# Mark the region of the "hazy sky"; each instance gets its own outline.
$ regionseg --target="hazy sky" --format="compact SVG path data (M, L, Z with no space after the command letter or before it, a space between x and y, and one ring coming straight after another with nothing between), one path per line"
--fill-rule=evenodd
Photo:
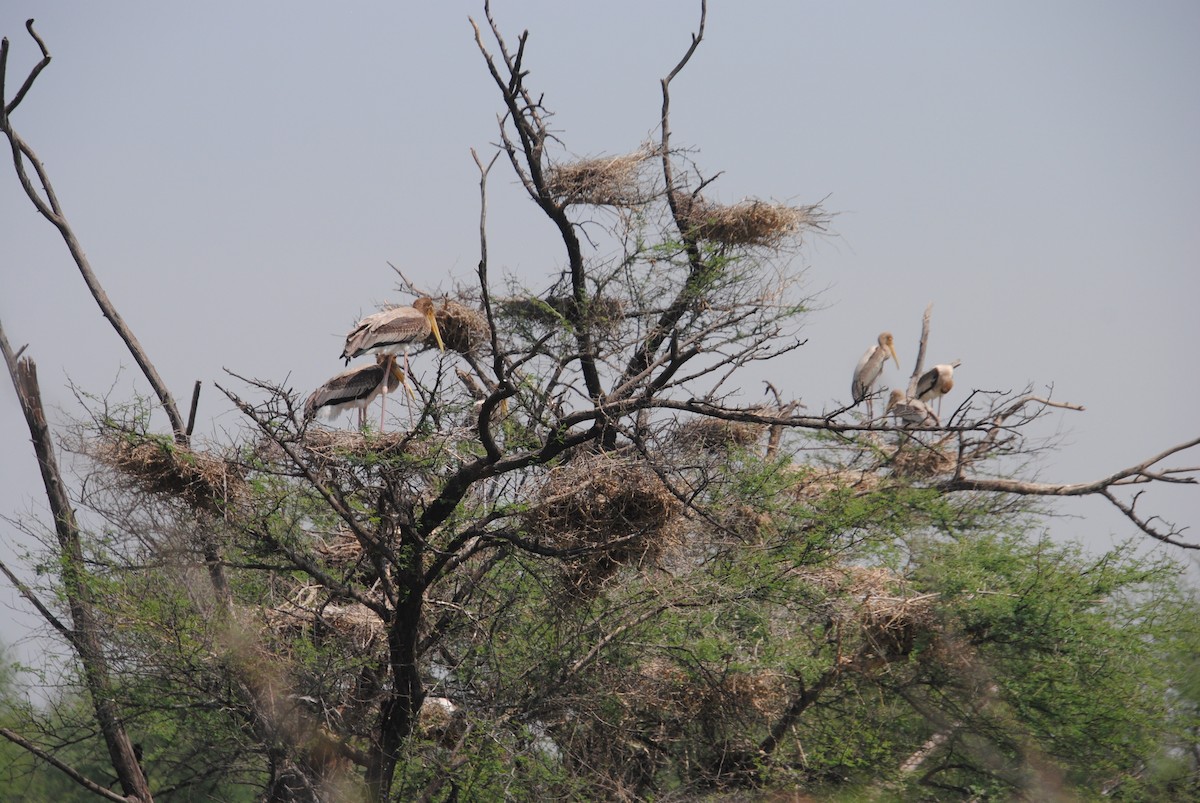
M972 388L1019 390L1028 383L1088 409L1055 416L1042 433L1063 432L1063 448L1039 464L1042 480L1091 480L1196 435L1200 223L1200 4L1193 2L817 3L712 1L704 45L672 86L673 144L691 146L708 175L724 171L708 195L724 203L754 197L824 205L836 214L831 235L807 243L798 257L822 306L804 328L809 343L782 362L775 382L814 411L846 400L853 365L881 330L892 329L907 376L926 304L935 303L929 362L963 360L949 404ZM341 340L357 318L399 297L389 260L435 291L470 282L478 256L478 174L468 149L490 155L501 103L472 38L468 15L482 16L482 3L101 3L6 0L0 8L0 33L10 38L9 96L38 58L23 22L32 15L55 58L14 117L15 128L36 148L100 279L183 405L196 378L205 381L198 434L218 437L243 425L212 385L225 368L306 391L340 369ZM696 1L497 2L493 10L512 43L528 27L529 86L542 93L568 150L576 155L622 154L655 134L662 78L686 49L699 14ZM6 159L0 167L0 319L14 345L29 344L48 403L67 413L77 410L66 383L122 397L147 390L127 353L92 301L55 230L34 212ZM564 261L554 232L499 164L492 176L489 215L491 264L538 288ZM0 514L44 508L27 431L8 380L0 385ZM1135 533L1116 510L1094 500L1061 502L1050 531L1104 548ZM1142 504L1186 524L1200 520L1200 491L1178 487L1150 491ZM0 521L0 539L21 548L18 533ZM0 623L0 639L16 639L20 628ZM747 402L761 400L761 385L744 389Z

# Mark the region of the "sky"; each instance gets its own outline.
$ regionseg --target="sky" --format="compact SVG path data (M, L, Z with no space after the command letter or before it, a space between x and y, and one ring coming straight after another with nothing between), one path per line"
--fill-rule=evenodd
M912 369L924 307L934 304L929 363L963 360L947 405L974 389L1018 391L1029 385L1087 409L1053 414L1042 432L1059 436L1060 448L1036 464L1036 479L1058 482L1090 481L1196 436L1200 214L1200 4L1099 2L713 2L703 44L672 87L673 144L689 146L707 175L721 174L707 195L724 204L750 197L823 206L835 215L829 234L807 241L796 258L820 307L805 324L806 345L780 363L774 382L813 411L846 402L853 367L881 330L893 331L905 375ZM197 434L223 440L243 425L212 383L245 389L223 371L279 382L304 393L340 369L341 342L354 321L386 302L402 302L389 261L433 291L471 282L478 255L478 174L470 149L491 157L502 103L475 45L468 16L482 21L482 3L101 3L7 0L0 8L0 33L10 39L9 96L38 58L23 22L32 15L54 58L14 116L14 126L38 153L98 277L183 406L196 379L204 381ZM621 154L656 136L662 79L686 50L700 14L696 0L611 0L605 3L495 0L493 11L511 43L528 28L528 84L543 95L569 155ZM120 398L148 390L120 341L96 308L55 229L35 213L7 163L0 166L0 320L15 347L27 343L55 422L79 413L69 385ZM556 234L500 163L489 180L489 263L532 287L544 286L564 261ZM0 515L40 514L45 508L28 434L9 382L0 383ZM1137 535L1132 525L1103 500L1067 500L1055 505L1050 533L1103 549ZM1184 525L1200 523L1200 489L1178 486L1150 490L1140 504ZM0 642L23 639L31 623L13 594L0 593ZM0 557L29 545L15 528L0 519ZM744 388L748 404L763 398L757 386ZM1200 463L1195 453L1170 464Z

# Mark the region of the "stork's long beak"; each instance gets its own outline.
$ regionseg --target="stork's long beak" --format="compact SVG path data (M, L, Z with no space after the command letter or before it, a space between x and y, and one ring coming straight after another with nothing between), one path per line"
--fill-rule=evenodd
M900 364L895 350L893 345L888 344L887 348L898 369L900 368Z
M433 308L431 305L426 314L427 320L438 344L440 350L444 352L445 350L444 344L442 339Z
M392 373L395 377L404 387L410 399L416 398L414 392L410 384L404 371L399 368L398 364L393 360L391 368Z

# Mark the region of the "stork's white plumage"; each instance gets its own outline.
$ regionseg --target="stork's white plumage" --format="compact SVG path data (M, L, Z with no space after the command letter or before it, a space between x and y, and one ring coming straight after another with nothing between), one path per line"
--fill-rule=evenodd
M365 427L365 410L376 398L393 390L402 382L408 390L406 376L396 363L395 356L388 354L379 354L374 364L360 366L341 372L324 383L309 396L305 406L305 418L310 419L319 415L331 420L348 409L359 409L360 428ZM383 410L381 406L381 432L383 428Z
M890 413L904 424L914 426L940 426L940 421L937 415L923 402L917 399L907 398L901 389L892 389L885 412Z
M882 373L884 365L889 356L893 359L899 368L899 361L895 351L893 335L889 332L882 332L875 343L866 351L856 367L852 381L852 400L856 404L867 398L869 415L871 415L871 403L869 398Z

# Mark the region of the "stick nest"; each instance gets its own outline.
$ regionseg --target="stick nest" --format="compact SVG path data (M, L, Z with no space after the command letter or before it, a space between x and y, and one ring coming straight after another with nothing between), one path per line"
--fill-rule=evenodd
M544 544L565 553L563 567L564 583L568 591L583 597L595 592L604 581L623 567L653 564L676 539L682 524L680 502L650 468L636 461L603 456L580 459L551 471L534 497L534 502L521 518L527 532Z
M370 653L377 649L386 649L386 630L383 623L373 611L358 602L334 602L327 597L324 587L316 584L305 584L297 587L290 597L277 605L263 611L264 620L270 630L280 639L287 639L299 631L318 626L332 632L360 653Z
M625 308L621 299L599 296L588 299L582 315L578 314L576 301L571 296L550 296L544 299L536 298L511 298L499 302L504 315L545 327L570 326L572 321L581 321L587 326L602 333L614 333L624 320Z
M826 604L831 615L839 621L857 624L880 657L901 657L911 652L918 634L933 630L936 625L935 603L938 594L914 594L908 581L886 568L845 566L803 570L802 578L813 586L829 595Z
M315 458L332 461L349 458L372 459L406 456L420 458L427 456L429 450L422 441L412 438L410 432L363 433L359 431L327 429L310 427L303 432L303 445Z
M451 299L445 299L435 309L435 315L445 348L465 354L471 352L490 340L490 332L486 315L481 311ZM437 348L436 340L431 333L424 344L431 348Z
M751 422L732 421L710 417L699 417L687 421L676 429L675 437L682 446L705 449L709 451L722 452L735 448L745 448L755 445L767 429L767 425Z
M175 442L169 437L119 432L104 437L92 443L88 451L90 456L127 477L139 488L149 493L182 500L192 508L219 515L248 496L244 474L239 466L222 458L196 451Z
M945 439L930 445L915 439L908 439L891 459L891 468L895 475L915 479L923 479L951 472L956 468L957 452L947 447Z
M591 158L553 166L547 171L546 190L561 204L581 204L630 208L640 206L648 200L648 193L643 189L640 172L641 164L653 155L646 151L638 151L633 153L610 157Z
M693 237L729 246L751 246L774 247L807 229L823 230L828 218L817 205L797 207L758 200L750 200L731 205L716 204L688 194L675 193L676 207L685 231Z

